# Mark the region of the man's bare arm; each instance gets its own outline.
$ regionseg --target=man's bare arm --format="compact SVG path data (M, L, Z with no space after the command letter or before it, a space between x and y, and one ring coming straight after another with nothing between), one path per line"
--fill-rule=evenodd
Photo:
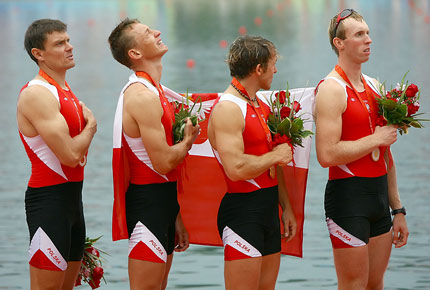
M200 126L192 126L190 119L187 123L184 132L184 140L177 144L169 146L166 139L164 127L161 122L163 112L158 95L138 84L136 84L127 89L124 101L124 108L125 112L124 117L124 122L128 122L129 131L134 131L130 133L126 131L128 126L124 126L124 129L129 136L136 135L140 136L155 170L161 174L166 174L178 166L183 160L198 134Z
M318 161L324 167L334 166L352 162L370 153L380 146L388 146L395 142L397 137L396 128L392 126L376 127L374 134L352 141L345 141L341 140L342 126L342 115L346 107L346 100L345 93L342 87L333 80L326 80L320 86L316 98L316 105L315 109L316 119L316 146Z
M86 124L82 132L78 135L72 138L69 133L69 128L66 121L60 111L59 103L48 89L38 85L34 85L23 90L19 98L17 108L17 114L19 130L27 137L32 137L40 135L62 164L72 167L76 167L87 152L93 137L97 130L97 123L91 111L82 103L81 103Z
M292 158L292 154L289 145L285 144L276 146L271 152L258 156L244 153L244 146L242 134L244 127L244 122L241 111L237 105L232 102L224 101L215 106L211 115L210 122L210 129L214 134L214 140L210 141L219 154L224 168L227 175L231 180L245 180L254 178L260 175L271 167L277 164L282 165L288 164Z

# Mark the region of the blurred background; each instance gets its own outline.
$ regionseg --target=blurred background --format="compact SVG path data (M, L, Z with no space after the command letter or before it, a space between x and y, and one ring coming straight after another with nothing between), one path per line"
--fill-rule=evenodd
M23 1L0 1L0 285L0 289L29 289L28 250L29 236L25 221L24 194L30 173L30 165L18 135L16 124L16 100L21 87L38 73L38 69L25 52L23 45L24 34L29 24L38 18L55 18L67 23L77 66L68 72L67 79L75 94L92 109L98 121L98 131L90 149L84 184L84 206L88 235L92 237L103 236L96 246L109 253L104 264L107 285L103 284L101 289L128 289L127 266L128 241L111 242L111 217L113 196L111 170L112 127L114 112L120 90L126 82L130 71L112 59L107 40L110 33L123 17L135 18L162 32L161 37L170 50L164 57L162 83L178 92L223 92L230 80L228 68L224 61L230 44L240 34L260 35L274 42L282 56L277 65L278 71L274 78L272 89L285 89L287 80L292 88L315 86L336 64L336 56L331 50L327 34L328 20L344 8L352 8L362 14L370 28L373 42L371 60L363 66L363 72L394 86L409 69L407 78L421 89L421 112L430 112L430 0L285 0L177 0ZM396 161L401 198L408 212L407 218L410 234L408 245L401 249L394 249L385 278L385 289L430 289L430 197L429 180L430 130L425 129L411 129L408 135L400 136L392 148ZM303 258L283 256L276 289L336 289L336 277L328 234L324 220L323 195L328 172L318 165L313 147L311 153L305 213ZM175 255L167 289L223 289L223 248L192 245L188 251Z

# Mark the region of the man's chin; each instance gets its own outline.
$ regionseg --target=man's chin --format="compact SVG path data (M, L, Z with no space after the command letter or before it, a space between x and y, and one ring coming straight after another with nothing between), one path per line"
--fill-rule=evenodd
M162 56L168 52L168 48L166 45L165 47L162 51L161 54Z
M74 61L68 65L67 68L67 69L71 69L71 68L75 67L75 62Z

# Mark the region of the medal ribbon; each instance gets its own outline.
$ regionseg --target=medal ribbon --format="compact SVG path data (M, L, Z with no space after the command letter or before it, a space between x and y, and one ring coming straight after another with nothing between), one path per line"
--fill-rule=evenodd
M257 108L254 104L246 90L240 82L234 77L233 78L231 83L234 88L238 90L238 92L248 100L248 102L253 109L257 116L259 120L264 132L266 136L266 140L268 144L269 150L272 150L272 137L269 129L266 122L265 121L261 115L262 113L265 117L264 111L263 113L263 108L258 97L255 98L255 101L257 101L259 107ZM269 169L269 175L272 179L276 177L275 174L275 168L276 167L272 166Z
M181 164L178 165L177 169L179 172L179 178L177 178L177 189L179 194L185 193L184 192L183 180L188 180L189 178L185 169L186 167L186 159L185 157ZM161 85L157 85L150 75L147 73L143 71L137 71L135 72L136 76L144 78L151 82L152 85L158 89L160 99L167 104L170 104L166 97ZM170 113L173 118L173 123L174 121L175 115L173 109L171 105L163 106L163 104L161 104L163 108L166 108ZM172 143L173 141L173 136L172 137ZM188 156L188 153L185 155ZM173 135L173 131L172 134Z
M262 113L265 117L265 115L263 111L263 107L262 107L259 99L257 96L256 100L259 106L258 108L255 106L246 90L240 82L234 77L233 78L231 84L246 98L247 98L251 107L252 107L256 114L258 118L266 136L266 139L268 143L269 149L270 151L272 148L272 137L269 129L266 122L265 121L261 116Z
M339 65L336 65L335 68L336 72L342 77L353 90L356 96L359 100L362 106L369 114L369 124L372 135L374 133L374 129L376 126L376 120L375 123L372 119L372 115L374 106L374 102L373 101L374 95L369 87L366 82L363 76L360 77L362 81L368 98L368 102L369 108L367 108L363 100L358 92L352 84L346 74L343 70Z
M159 95L165 97L164 91L163 90L161 86L162 85L157 85L150 75L147 73L143 71L137 71L135 72L136 76L138 76L144 78L151 82L154 87L156 87L159 93Z
M135 72L136 76L138 76L144 78L151 82L152 85L157 88L160 98L167 103L169 103L169 102L165 96L164 90L163 90L161 85L157 85L150 75L147 73L143 71L137 71ZM172 106L167 106L171 113L173 117L174 116L174 112L173 111Z
M52 85L54 86L64 94L67 95L64 89L51 77L45 72L41 69L40 69L38 74ZM82 129L81 116L79 112L79 109L74 99L74 96L67 82L65 82L65 84L67 88L73 97L69 99L71 99L75 107L79 122L79 132L82 132Z

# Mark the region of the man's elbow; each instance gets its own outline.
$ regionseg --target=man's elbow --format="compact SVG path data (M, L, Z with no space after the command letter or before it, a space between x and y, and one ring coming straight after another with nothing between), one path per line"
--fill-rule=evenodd
M228 178L232 181L236 182L237 181L244 180L244 179L241 175L236 172L234 172L228 173L226 170L226 174Z
M319 163L323 168L327 168L328 167L333 166L333 161L330 157L329 154L318 154L317 152L317 159Z
M158 173L162 175L165 175L169 173L173 168L174 167L170 166L166 163L163 163L163 162L159 164L154 163L153 166L154 170Z
M79 165L83 157L77 154L69 154L65 156L58 158L60 159L60 163L66 166L74 168Z
M239 181L248 179L245 175L244 169L244 164L236 164L236 165L230 168L226 167L224 169L227 176L230 180L235 181Z

